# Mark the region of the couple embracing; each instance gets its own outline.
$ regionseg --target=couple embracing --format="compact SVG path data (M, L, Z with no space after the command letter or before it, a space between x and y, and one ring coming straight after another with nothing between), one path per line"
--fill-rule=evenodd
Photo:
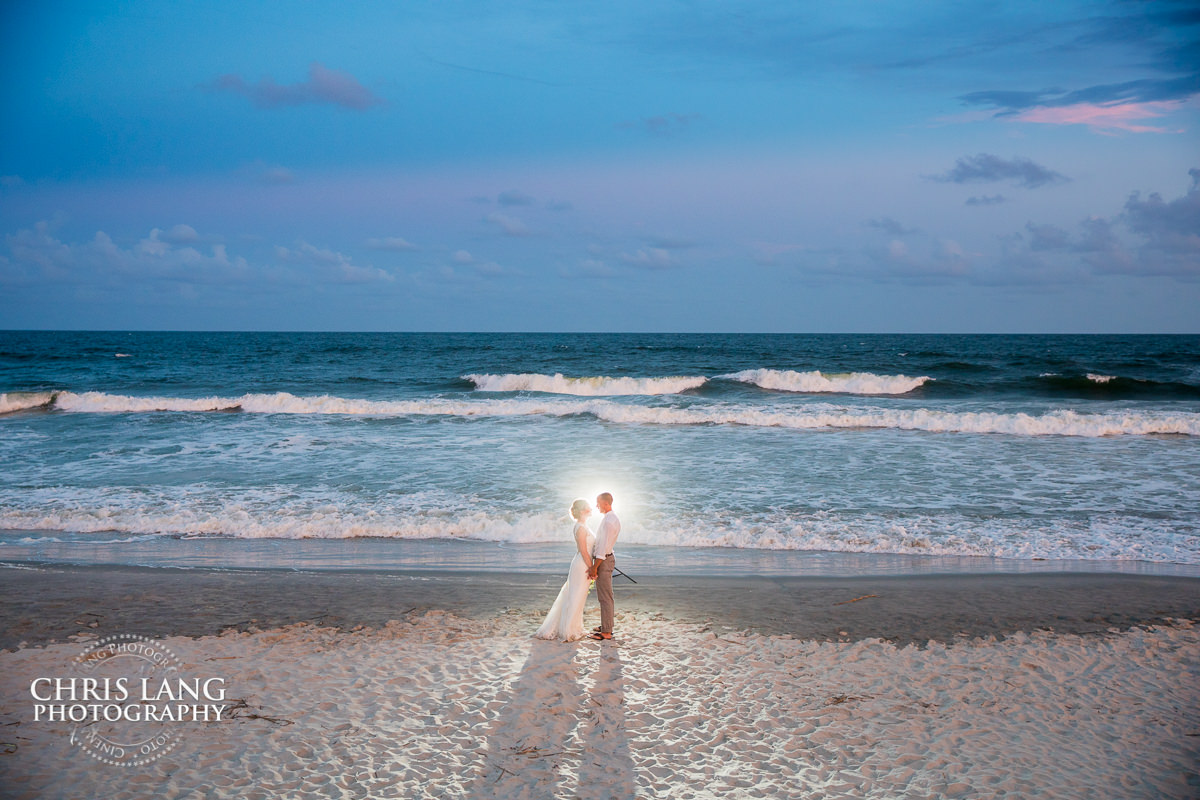
M584 638L583 611L590 583L594 579L601 612L601 623L590 635L593 640L613 639L614 603L612 580L615 563L613 548L621 528L619 520L612 510L613 496L605 491L596 497L596 507L603 516L594 535L585 523L593 511L585 499L575 500L569 511L575 522L573 533L577 551L572 559L567 580L563 585L544 622L535 634L537 638L573 641Z

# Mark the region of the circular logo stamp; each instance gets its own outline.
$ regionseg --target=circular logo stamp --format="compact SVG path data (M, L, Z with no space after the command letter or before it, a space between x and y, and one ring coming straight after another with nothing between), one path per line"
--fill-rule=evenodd
M220 721L224 710L225 684L221 678L198 678L185 675L182 662L164 645L146 637L130 634L113 634L88 645L71 665L71 675L36 678L29 687L34 704L34 720L72 723L70 741L93 758L112 765L133 766L145 765L176 748L184 723Z

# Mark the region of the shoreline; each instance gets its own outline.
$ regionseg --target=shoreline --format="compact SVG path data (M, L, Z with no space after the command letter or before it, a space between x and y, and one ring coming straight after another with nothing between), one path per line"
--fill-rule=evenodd
M719 629L826 642L879 639L903 646L1041 631L1087 635L1200 619L1200 577L1048 572L1044 573L877 576L642 576L636 584L616 579L617 611ZM563 579L555 574L428 571L173 569L107 565L1 564L0 613L7 623L0 635L0 650L70 641L78 635L132 633L150 637L216 635L224 631L259 631L305 623L347 631L361 627L377 629L409 615L440 611L480 621L519 614L530 618L530 634L552 601ZM595 615L596 602L591 596L585 613Z
M386 571L412 571L558 574L574 553L568 542L514 542L459 538L402 539L381 537L317 538L286 539L130 534L110 534L96 541L94 534L10 529L0 531L0 563L125 566L176 568L381 572ZM621 566L632 576L833 577L989 574L1106 573L1200 578L1200 564L1141 560L1019 558L976 555L764 549L726 546L684 547L625 543L617 553Z

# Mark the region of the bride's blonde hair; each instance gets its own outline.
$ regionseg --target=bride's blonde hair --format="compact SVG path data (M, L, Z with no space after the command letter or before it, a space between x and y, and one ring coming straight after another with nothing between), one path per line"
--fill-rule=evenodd
M589 508L588 502L584 499L580 498L575 500L572 504L569 511L571 517L578 521L583 511Z

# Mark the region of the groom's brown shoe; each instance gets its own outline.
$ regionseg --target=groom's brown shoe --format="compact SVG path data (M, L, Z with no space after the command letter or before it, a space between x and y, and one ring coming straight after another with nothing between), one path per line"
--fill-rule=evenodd
M610 640L614 637L612 633L608 633L601 631L597 631L592 634L591 638L595 640Z

